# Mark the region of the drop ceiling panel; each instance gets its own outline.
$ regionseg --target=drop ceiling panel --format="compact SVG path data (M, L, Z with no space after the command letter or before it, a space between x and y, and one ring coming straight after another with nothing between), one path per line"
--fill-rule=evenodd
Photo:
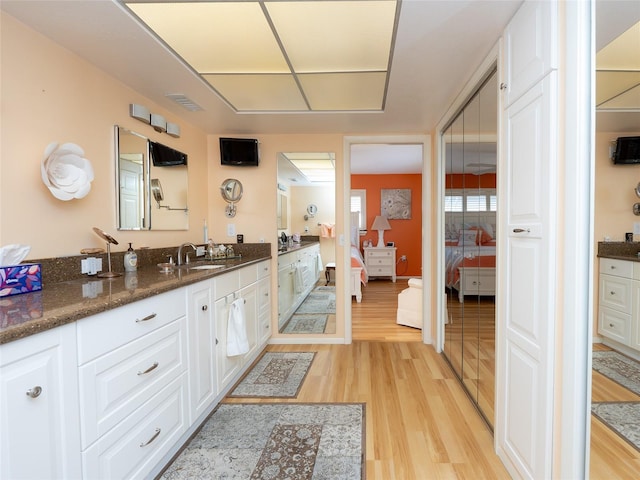
M308 108L292 76L288 75L203 75L204 79L208 82L229 102L239 111L307 111Z
M195 2L193 3L159 3L127 4L131 9L164 41L199 73L288 73L290 70L258 3L254 2L239 2L221 3Z
M389 63L396 6L395 1L309 2L271 2L265 4L295 72L329 72L374 71L386 70Z
M336 110L381 110L384 95L386 72L370 73L317 74L309 74L299 75L300 82L313 110L329 111Z

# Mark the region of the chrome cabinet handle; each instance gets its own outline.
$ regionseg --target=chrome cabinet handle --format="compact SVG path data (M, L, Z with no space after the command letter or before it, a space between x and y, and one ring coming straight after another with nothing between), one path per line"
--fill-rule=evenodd
M161 432L161 429L156 427L155 432L151 438L147 441L140 444L140 447L144 447L148 445L154 441L158 436Z
M144 375L152 371L157 368L159 364L158 362L154 362L154 364L144 371L140 371L136 374L140 376L143 375Z
M153 313L149 315L140 319L136 319L137 324L138 323L148 321L156 317L158 315L155 313Z
M28 390L27 389L26 395L30 397L31 398L37 398L42 393L42 389L40 386L36 386L32 388Z
M202 308L202 311L206 311L208 310L208 306L206 305L204 305L200 308Z
M515 228L514 230L513 228L513 233L522 233L527 232L525 233L530 233L530 229Z

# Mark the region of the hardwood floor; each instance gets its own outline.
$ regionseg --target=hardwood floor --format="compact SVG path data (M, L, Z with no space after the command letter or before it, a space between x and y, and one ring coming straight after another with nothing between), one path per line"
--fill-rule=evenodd
M594 480L627 479L640 478L640 452L620 437L597 418L591 415L591 435L590 478ZM619 401L640 401L640 396L630 391L597 372L592 371L592 402ZM609 350L609 348L601 344L594 344L594 351L601 350Z
M268 351L316 351L316 357L297 399L250 399L228 398L224 402L364 402L366 406L366 472L368 480L417 480L443 478L494 479L510 478L494 451L492 434L470 401L445 359L430 346L421 343L421 330L396 325L397 294L407 286L407 280L399 280L394 284L389 281L371 281L363 293L362 304L352 303L353 341L352 345L269 345ZM591 415L590 479L601 480L640 478L640 453L598 420ZM639 397L594 371L593 376L593 401L640 401ZM493 358L493 345L486 342L476 350L482 359ZM594 344L594 349L607 348Z
M445 360L432 347L421 342L422 335L420 330L396 324L397 293L407 287L407 280L399 280L395 283L377 280L369 283L360 305L353 303L353 343L349 345L269 345L268 351L317 351L312 366L296 399L249 399L227 398L224 402L364 402L366 406L366 476L368 480L417 480L442 478L463 479L505 479L510 478L502 464L493 451L493 435L473 406Z

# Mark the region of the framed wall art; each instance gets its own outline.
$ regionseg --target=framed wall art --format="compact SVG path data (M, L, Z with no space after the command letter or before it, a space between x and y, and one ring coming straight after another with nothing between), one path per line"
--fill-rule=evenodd
M411 202L411 189L381 189L381 215L382 215L389 219L412 219Z

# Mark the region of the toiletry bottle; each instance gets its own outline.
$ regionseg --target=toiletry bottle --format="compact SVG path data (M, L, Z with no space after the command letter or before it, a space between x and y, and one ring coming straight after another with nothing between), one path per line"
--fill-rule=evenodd
M129 243L129 247L124 257L124 267L126 272L135 272L137 268L137 255L133 249L131 243Z

